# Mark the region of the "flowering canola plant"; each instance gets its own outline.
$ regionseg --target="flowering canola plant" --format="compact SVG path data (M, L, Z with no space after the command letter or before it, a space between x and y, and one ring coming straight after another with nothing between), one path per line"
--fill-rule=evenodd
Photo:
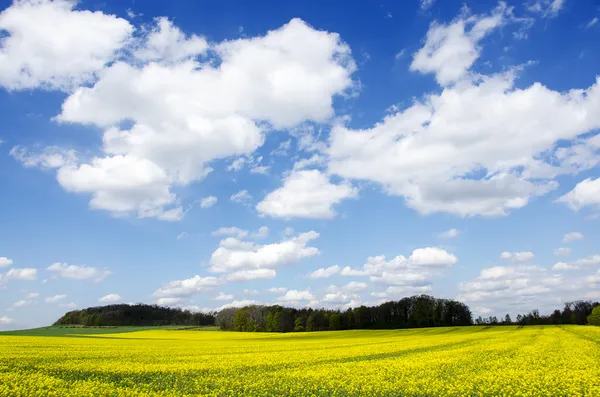
M374 331L366 330L282 334L268 333L239 333L214 331L154 330L120 334L74 335L67 337L37 336L0 336L0 396L325 396L600 396L600 327L569 326L493 327L474 326L468 327Z

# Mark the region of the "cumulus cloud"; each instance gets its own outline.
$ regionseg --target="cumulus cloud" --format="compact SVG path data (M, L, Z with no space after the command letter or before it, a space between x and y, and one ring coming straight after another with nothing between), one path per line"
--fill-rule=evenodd
M331 207L347 198L356 197L359 191L347 182L342 182L338 184L331 183L329 177L319 170L297 170L291 172L284 180L283 186L268 194L256 207L261 214L279 218L297 218L330 219L337 216Z
M134 51L133 55L141 61L154 61L166 63L174 63L193 58L205 52L210 47L204 38L193 35L189 38L167 18L161 16L155 20L155 26L149 34L145 37L145 41L140 48Z
M237 272L247 270L258 270L262 268L263 272L245 273L247 274L267 276L274 276L274 271L268 273L266 270L294 263L306 258L320 254L317 248L308 246L309 242L319 237L318 233L310 231L280 242L262 245L240 240L232 237L222 240L219 247L214 251L211 257L211 272L224 273Z
M434 22L428 30L424 46L414 54L410 69L424 73L434 73L439 84L444 85L454 83L464 77L475 61L480 55L481 49L478 44L483 38L495 29L503 25L510 10L505 3L501 3L490 15L469 16L463 16L448 25L441 24Z
M351 76L355 69L349 48L336 34L314 29L299 19L294 19L280 28L258 37L237 39L211 44L208 52L206 40L197 36L187 36L167 19L157 18L153 30L143 32L132 52L139 62L128 63L127 59L119 59L95 73L96 78L92 86L79 86L63 103L61 112L56 118L57 122L91 125L104 129L102 154L85 161L58 169L58 181L67 190L91 195L91 207L119 214L130 214L167 220L180 220L184 212L172 188L203 179L212 169L208 164L217 159L248 155L262 145L269 130L290 128L307 121L324 122L334 115L332 104L335 96L344 94L355 86ZM122 120L131 120L131 127L123 129ZM265 167L255 164L255 171L265 172Z
M505 251L501 253L500 258L503 260L513 262L529 262L533 260L535 256L532 252L509 252Z
M369 257L366 264L359 268L344 267L340 273L343 276L369 277L372 282L386 285L405 286L421 286L430 284L432 278L436 272L453 265L458 261L457 257L441 248L431 247L415 249L409 258L400 255L388 261L385 256L381 256Z
M103 280L112 273L106 269L100 269L84 265L80 266L76 265L69 265L66 263L55 262L46 269L51 272L56 277L80 280L90 280L95 282L99 282Z
M502 4L488 16L462 17L447 25L433 24L430 28L425 45L415 56L412 69L435 74L440 84L440 91L426 94L404 108L395 108L376 125L362 129L349 129L342 120L332 127L326 152L329 157L328 172L346 179L377 182L387 194L403 197L406 205L423 214L446 212L464 217L479 216L503 216L526 205L533 199L557 188L556 178L561 175L576 174L599 164L599 137L588 134L600 128L600 114L596 110L600 103L600 85L597 80L587 88L558 91L550 89L539 83L517 87L516 80L524 66L511 68L502 73L490 75L476 74L471 70L480 53L475 38L481 38L504 23L510 9ZM558 142L570 142L567 146Z
M583 234L579 232L570 232L565 234L562 240L565 243L571 242L573 241L580 240L584 238Z
M163 298L186 297L202 292L208 291L219 285L220 283L219 279L211 276L207 277L202 277L198 275L188 279L171 281L153 293L156 298Z
M204 209L207 208L209 208L213 206L217 203L218 200L217 197L213 196L207 196L209 197L202 198L200 202L200 207Z
M237 238L238 239L243 239L249 235L248 231L239 228L234 226L230 227L222 227L216 230L211 233L212 236L232 236Z
M554 255L563 257L570 256L571 252L571 248L561 247L554 250Z
M11 266L13 264L13 260L10 259L6 257L0 257L0 268L3 268Z
M73 302L69 302L71 303L61 304L58 306L68 309L75 309L77 306L77 304Z
M586 288L581 280L569 280L560 275L554 274L542 267L531 265L515 265L511 266L499 266L482 269L479 275L470 281L462 282L459 287L461 292L457 299L471 305L480 305L497 310L510 311L528 311L535 307L541 311L554 309L557 305L561 305L566 301L580 299Z
M244 281L264 279L273 279L276 275L276 271L273 269L254 269L250 270L242 270L231 272L224 276L225 281Z
M68 150L53 146L46 147L39 151L33 151L25 147L15 146L10 150L10 155L18 161L22 163L24 167L38 167L44 169L52 169L59 168L76 163L77 156L74 150Z
M104 296L103 296L98 299L98 302L105 303L109 303L116 302L122 299L122 297L118 294L108 294Z
M227 301L228 300L232 300L234 297L234 295L230 294L226 294L222 292L221 292L212 300L223 300Z
M37 269L33 268L11 268L5 275L7 279L25 280L29 281L37 279Z
M267 292L272 293L277 293L281 294L282 293L286 293L288 289L284 287L272 287L268 289L267 288Z
M31 292L33 293L30 293L26 295L26 299L33 299L39 297L40 294L36 292Z
M12 318L5 316L0 316L0 325L7 325L12 324L14 320Z
M462 232L454 228L453 228L439 234L439 238L446 239L451 239L459 236Z
M567 204L572 210L577 211L587 206L600 208L600 178L595 179L587 178L576 185L574 189L569 192L558 199L557 202L561 202Z
M21 0L15 2L0 14L0 30L8 33L0 39L0 85L10 90L38 88L70 90L77 86L94 80L95 75L116 58L118 52L128 41L134 29L130 23L124 19L98 12L72 10L77 2L65 0Z
M47 303L57 303L65 299L66 299L67 295L61 294L57 294L57 295L46 297L44 301Z
M420 7L422 10L426 10L432 7L435 2L435 0L420 0Z
M258 303L254 300L249 300L246 299L242 300L236 300L232 302L223 305L216 309L217 311L229 308L238 308L256 304Z
M341 271L341 267L337 265L336 265L325 268L321 268L314 271L309 274L308 277L312 279L321 279L328 278L340 272Z
M252 196L248 191L244 189L237 192L230 196L230 201L244 204L248 204L252 200Z
M568 262L559 262L554 265L552 269L555 270L575 270L587 267L600 266L600 255L591 255L591 256Z
M30 300L20 300L18 301L13 303L13 307L19 308L20 307L28 306L35 303L34 301Z
M182 298L174 297L162 297L164 298L159 298L156 300L156 304L158 305L162 305L167 306L174 305L179 303L183 300Z
M309 290L297 290L293 289L286 292L286 294L282 296L276 298L276 302L285 302L290 303L307 302L315 300L315 295Z

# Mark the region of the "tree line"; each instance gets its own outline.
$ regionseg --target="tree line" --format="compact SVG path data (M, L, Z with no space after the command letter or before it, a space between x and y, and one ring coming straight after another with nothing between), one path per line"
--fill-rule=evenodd
M172 308L155 305L137 304L133 305L123 304L116 304L107 306L91 307L86 309L70 311L57 320L53 325L73 325L96 326L140 326L181 325L192 326L215 325L215 312L203 313L195 313L177 308Z
M562 310L556 309L551 314L545 315L541 315L537 309L533 310L526 314L518 314L514 322L508 313L504 318L499 319L495 316L491 316L487 318L478 317L474 323L478 325L486 324L493 325L510 325L517 324L522 326L527 325L575 324L580 325L590 324L595 325L600 325L600 302L577 300L579 301L566 302ZM595 316L591 314L595 310Z
M216 316L216 324L223 330L229 330L247 332L290 332L365 329L388 329L469 325L473 324L471 311L464 303L452 300L440 299L425 295L402 298L398 301L390 301L377 306L362 306L345 310L314 309L310 308L296 309L277 305L271 306L252 305L241 308L230 308L219 311Z
M53 325L116 326L148 326L173 325L196 326L217 325L223 330L249 332L290 332L365 329L385 329L477 325L516 325L585 324L600 325L600 303L580 300L566 303L562 310L558 309L547 315L541 315L537 309L523 315L519 314L514 321L509 314L499 319L495 316L473 319L469 307L461 302L444 299L438 299L428 295L418 295L384 303L376 306L363 306L341 310L303 308L299 309L276 305L270 306L253 305L240 308L227 308L218 312L194 313L184 309L141 304L130 305L122 304L92 307L86 309L70 311L57 320Z

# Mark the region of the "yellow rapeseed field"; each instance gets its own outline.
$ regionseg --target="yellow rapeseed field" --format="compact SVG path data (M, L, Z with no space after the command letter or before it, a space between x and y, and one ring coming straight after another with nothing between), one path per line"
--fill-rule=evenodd
M347 331L283 334L154 330L129 333L67 337L33 336L0 336L0 396L271 396L600 396L600 328L579 326L485 327L472 327L376 331Z

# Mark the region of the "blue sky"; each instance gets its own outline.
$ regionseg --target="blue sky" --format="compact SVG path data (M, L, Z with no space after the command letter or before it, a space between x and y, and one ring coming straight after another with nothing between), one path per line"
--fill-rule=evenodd
M233 2L33 1L0 1L0 178L0 329L47 325L69 309L118 302L154 303L203 310L254 303L339 308L376 303L420 293L465 301L477 316L553 309L572 299L600 299L600 253L597 249L600 208L600 96L599 9L595 1L556 0L461 2L424 1L357 3L340 2L264 3Z

